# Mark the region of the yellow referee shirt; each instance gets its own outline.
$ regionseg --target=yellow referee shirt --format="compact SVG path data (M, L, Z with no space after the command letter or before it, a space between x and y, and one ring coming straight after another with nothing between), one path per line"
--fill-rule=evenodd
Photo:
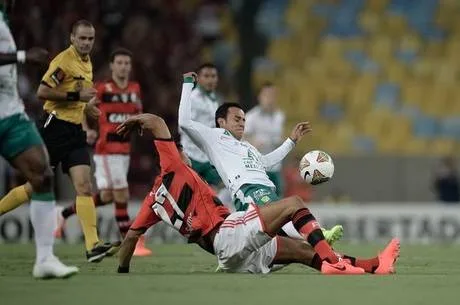
M47 71L42 79L42 84L63 92L75 91L79 91L83 88L89 88L93 86L93 74L91 61L89 55L84 59L79 55L74 47L70 47L58 54L51 62ZM86 103L81 101L56 101L46 100L44 106L44 110L49 113L55 111L58 119L70 122L76 124L81 124L83 117L83 113Z

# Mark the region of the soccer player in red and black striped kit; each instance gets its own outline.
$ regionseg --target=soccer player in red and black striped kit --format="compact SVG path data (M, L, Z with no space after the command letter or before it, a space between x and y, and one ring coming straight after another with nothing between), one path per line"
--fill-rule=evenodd
M116 133L116 128L129 117L142 112L141 92L139 83L129 80L132 69L132 54L129 50L120 48L115 50L110 57L110 68L112 73L110 81L96 83L98 107L101 112L97 125L98 130L86 128L88 144L93 144L97 137L94 158L96 183L99 191L94 197L95 206L100 206L115 202L115 217L121 236L124 237L131 224L127 208L127 203L129 199L129 193L127 177L129 168L131 144L129 138L123 138ZM56 237L60 236L66 219L75 213L75 204L62 210L59 227L56 231ZM145 247L143 238L139 240L135 255L141 256L150 255L151 251Z
M178 150L165 123L160 117L150 114L142 114L129 119L118 128L120 135L127 135L130 131L139 129L152 133L155 139L154 143L159 155L160 174L156 177L152 190L146 197L136 218L122 243L119 253L118 273L128 273L131 259L137 240L145 230L161 221L167 223L188 239L189 243L195 243L208 252L217 256L220 271L235 272L266 273L271 271L274 265L284 265L292 263L301 263L319 270L324 274L361 274L365 273L388 274L394 272L394 264L399 254L399 240L393 239L381 254L371 259L361 259L342 255L335 252L326 241L319 225L315 218L299 197L295 196L283 199L270 205L258 206L251 204L249 210L231 213L219 200L212 189L185 161L187 157ZM283 225L290 221L305 240L294 239L277 235ZM194 83L194 73L186 73L184 77L182 98L187 98L191 91L190 83Z

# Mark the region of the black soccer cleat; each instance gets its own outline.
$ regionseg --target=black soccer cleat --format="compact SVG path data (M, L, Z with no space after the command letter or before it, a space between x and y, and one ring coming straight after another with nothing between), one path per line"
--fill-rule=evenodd
M119 250L122 242L120 241L115 242L111 243L112 247L108 252L107 251L106 257L110 257L115 255Z
M114 246L112 243L97 243L91 250L86 252L87 260L89 262L97 263L102 261L105 256L107 256L110 251L113 250Z

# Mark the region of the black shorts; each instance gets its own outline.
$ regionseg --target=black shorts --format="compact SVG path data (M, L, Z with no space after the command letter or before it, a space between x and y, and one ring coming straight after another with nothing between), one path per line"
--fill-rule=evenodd
M78 165L91 165L89 152L88 152L86 140L86 133L82 128L82 124L74 124L66 121L60 120L55 117L54 116L46 127L43 126L48 118L47 112L46 115L39 123L39 130L47 148L50 158L50 164L54 171L61 162L62 171L67 174L69 173L69 169Z

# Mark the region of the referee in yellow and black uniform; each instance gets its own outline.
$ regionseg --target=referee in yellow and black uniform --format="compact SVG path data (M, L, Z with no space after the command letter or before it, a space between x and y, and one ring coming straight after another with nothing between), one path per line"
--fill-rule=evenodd
M88 262L97 262L116 251L116 245L100 243L96 226L96 211L92 196L91 169L90 157L86 144L86 133L82 127L85 116L97 118L100 112L95 105L95 99L96 91L93 87L93 77L91 60L89 55L93 47L95 36L95 28L89 21L80 20L73 25L70 37L71 41L70 47L60 53L52 60L47 71L43 77L37 93L39 98L45 100L44 106L45 116L40 124L40 131L49 153L51 166L55 169L60 163L64 173L69 175L76 191L76 212L79 218L85 238L86 253Z

